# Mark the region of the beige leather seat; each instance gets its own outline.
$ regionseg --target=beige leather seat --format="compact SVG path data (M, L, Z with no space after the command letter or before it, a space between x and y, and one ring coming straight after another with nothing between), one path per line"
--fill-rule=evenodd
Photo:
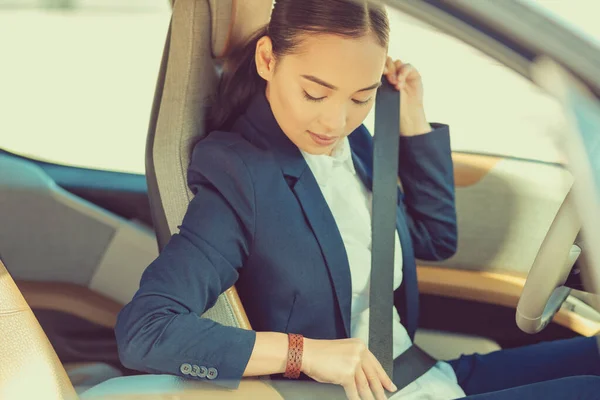
M0 399L18 400L43 399L69 400L77 398L75 390L71 383L67 374L36 318L15 284L2 262L0 260L0 334L2 338L0 342Z
M67 374L39 323L2 262L0 261L0 354L0 400L77 400L78 396ZM142 392L144 400L155 400L171 398L184 400L198 399L233 399L254 398L282 400L275 390L259 380L245 380L239 390L233 392L196 382L189 382L175 377L144 375L146 376L114 378L109 385L99 385L82 394L82 398L104 400L113 399L128 400L140 399ZM97 370L94 365L80 366L80 371L91 368L90 373Z

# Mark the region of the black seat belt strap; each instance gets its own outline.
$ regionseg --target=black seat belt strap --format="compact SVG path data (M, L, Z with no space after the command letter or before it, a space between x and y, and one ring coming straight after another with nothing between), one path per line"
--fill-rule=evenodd
M396 386L400 389L411 383L435 365L436 361L421 349L414 345L393 361L393 323L394 292L393 288L394 276L394 252L395 248L396 216L398 204L398 172L400 117L400 92L387 83L388 78L384 77L376 98L373 160L372 251L370 290L369 349L380 362L386 372L393 380Z
M384 76L382 85L379 89L376 98L373 161L372 236L370 288L369 348L379 361L388 375L393 377L393 333L392 329L393 309L394 256L397 206L397 171L399 152L399 117L400 97L399 92L389 85Z

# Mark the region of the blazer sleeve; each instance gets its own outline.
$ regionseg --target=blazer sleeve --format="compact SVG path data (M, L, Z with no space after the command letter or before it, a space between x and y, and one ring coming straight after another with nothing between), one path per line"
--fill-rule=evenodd
M416 258L435 261L446 259L455 254L457 247L457 228L453 166L450 144L449 126L441 124L432 124L433 131L423 135L404 137L400 137L400 149L398 174L401 181L404 193L403 201L408 219L408 223Z
M115 329L120 359L127 368L153 373L165 373L198 380L208 380L232 388L237 387L248 362L254 346L256 335L254 331L225 326L200 316L214 305L219 295L236 282L239 270L244 264L253 240L255 208L253 183L247 166L232 147L214 142L207 144L201 142L194 150L188 174L188 183L195 195L188 208L178 233L174 234L159 256L147 268L142 276L139 289L129 304L120 312Z

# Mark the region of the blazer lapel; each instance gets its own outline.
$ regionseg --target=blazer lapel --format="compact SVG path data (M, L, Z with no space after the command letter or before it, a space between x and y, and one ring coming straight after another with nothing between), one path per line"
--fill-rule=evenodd
M323 257L328 268L331 280L334 287L347 337L350 337L350 323L352 294L351 289L351 276L345 247L333 216L312 173L307 170L298 180L292 188L303 210L305 216L319 244Z
M335 291L345 330L346 336L350 338L350 324L352 292L350 270L344 244L333 216L312 173L298 148L289 140L276 121L266 98L263 93L255 96L244 116L238 122L239 131L249 135L249 140L259 146L270 149L280 165L282 172L299 203L314 235L319 245ZM241 128L246 122L250 124L254 129Z

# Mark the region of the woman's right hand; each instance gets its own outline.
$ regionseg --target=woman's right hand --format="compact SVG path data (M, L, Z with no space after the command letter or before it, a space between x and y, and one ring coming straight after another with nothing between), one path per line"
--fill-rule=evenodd
M364 342L360 339L320 340L305 338L302 365L302 372L318 382L342 385L349 400L387 400L384 389L394 393L397 389L376 358L368 349Z

